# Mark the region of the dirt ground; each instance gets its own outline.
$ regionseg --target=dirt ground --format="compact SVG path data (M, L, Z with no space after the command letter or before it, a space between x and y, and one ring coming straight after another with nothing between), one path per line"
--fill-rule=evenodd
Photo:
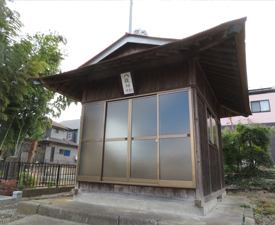
M275 194L274 192L270 192L266 190L261 190L255 191L257 190L253 191L227 191L228 195L236 195L247 196L247 197L250 201L253 207L254 217L256 224L265 225L274 225L275 223Z
M17 205L17 203L13 203L15 204L12 204L0 206L0 224L7 224L10 222L26 217L26 215L24 215L16 213ZM65 192L63 193L56 194L50 195L44 195L36 197L24 197L23 196L22 201L27 201L43 199L49 199L63 197L72 196L72 193L70 192Z

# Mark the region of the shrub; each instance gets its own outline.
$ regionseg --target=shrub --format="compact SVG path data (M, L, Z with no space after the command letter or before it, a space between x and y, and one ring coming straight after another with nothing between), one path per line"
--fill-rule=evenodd
M8 196L12 195L12 193L15 189L16 191L17 181L18 180L0 180L1 182L0 186L1 186L2 189L3 187L4 194Z
M26 172L21 172L23 173L19 173L19 184L20 188L31 187L33 187L35 185L36 181L34 177L30 174Z

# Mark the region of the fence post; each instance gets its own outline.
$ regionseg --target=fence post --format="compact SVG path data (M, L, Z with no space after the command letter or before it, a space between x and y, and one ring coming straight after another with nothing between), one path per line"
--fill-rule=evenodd
M59 163L58 168L57 177L56 186L57 187L58 187L59 181L60 167L61 165Z
M10 162L7 162L7 165L5 173L4 180L7 180L8 178L9 168Z
M6 158L6 163L10 163L9 164L7 172L7 176L6 179L15 179L18 173L18 163L20 160L19 158L14 156L11 156Z

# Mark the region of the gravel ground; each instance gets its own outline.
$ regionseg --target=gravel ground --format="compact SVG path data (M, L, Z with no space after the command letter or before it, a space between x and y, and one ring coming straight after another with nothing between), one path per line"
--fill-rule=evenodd
M256 224L263 225L274 225L275 223L275 194L274 192L270 192L266 190L255 190L253 191L244 191L230 192L232 191L227 192L230 196L231 194L236 195L247 196L248 200L249 199L253 206L254 217Z
M0 206L0 224L7 224L10 222L26 217L26 215L16 213L17 205L19 203L15 203L13 204L12 204ZM63 193L56 194L50 195L44 195L36 197L24 197L23 196L22 201L27 201L43 199L50 199L55 198L72 196L72 193L70 192L65 192Z

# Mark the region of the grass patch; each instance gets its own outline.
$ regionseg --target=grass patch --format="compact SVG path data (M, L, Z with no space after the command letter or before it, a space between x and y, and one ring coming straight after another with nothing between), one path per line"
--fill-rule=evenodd
M239 207L250 208L251 208L249 205L243 204Z

